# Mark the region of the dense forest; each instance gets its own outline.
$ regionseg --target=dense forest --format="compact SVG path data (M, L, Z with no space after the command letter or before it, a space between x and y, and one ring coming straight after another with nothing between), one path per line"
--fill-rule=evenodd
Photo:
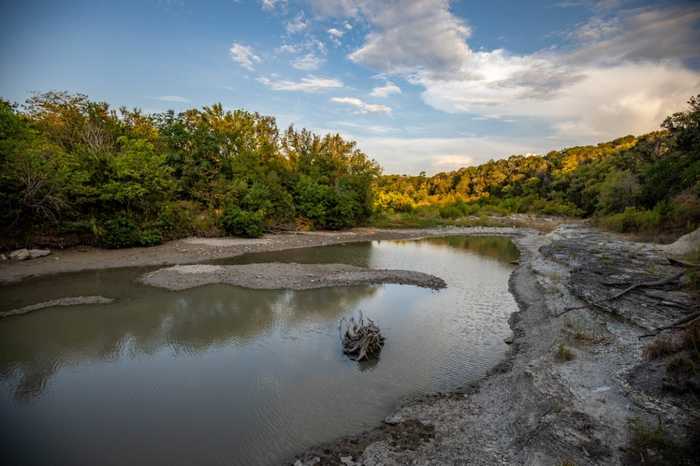
M255 237L274 229L340 229L362 224L414 226L455 222L476 215L499 215L522 212L592 218L600 225L620 232L685 232L700 225L700 97L689 100L690 109L668 117L659 131L639 137L628 136L595 146L575 147L538 156L516 156L429 177L423 176L382 175L379 165L339 135L320 136L305 130L278 130L274 118L239 110L225 112L220 104L178 113L145 114L138 110L112 109L107 103L90 101L85 95L54 92L34 95L22 107L0 100L0 209L3 247L31 244L96 244L108 247L151 245L182 236L230 234Z
M700 96L689 99L689 110L667 117L660 131L637 137L628 136L594 146L573 147L539 156L514 155L506 159L493 160L481 165L468 167L449 173L441 173L432 177L387 175L379 178L376 184L375 205L382 214L374 221L386 225L424 225L441 221L448 222L471 215L529 213L592 218L601 226L621 232L657 233L661 232L682 233L698 227L700 223Z
M85 242L111 247L157 244L164 240L195 234L211 236L224 233L254 237L271 228L344 228L368 221L372 211L372 183L380 172L379 166L346 140L337 135L320 136L291 128L281 133L273 118L240 110L225 112L220 104L186 111L145 115L137 110L112 110L107 103L90 101L86 96L53 92L32 96L21 109L0 100L0 212L5 243L39 243L59 238L66 244Z

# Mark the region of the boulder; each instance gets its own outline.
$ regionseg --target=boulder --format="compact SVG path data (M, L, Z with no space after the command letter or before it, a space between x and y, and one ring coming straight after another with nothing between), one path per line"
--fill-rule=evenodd
M663 246L666 253L678 256L682 256L693 252L700 248L700 228L683 236L673 243Z
M21 261L29 259L31 256L29 250L25 248L17 250L10 252L8 257L12 260Z

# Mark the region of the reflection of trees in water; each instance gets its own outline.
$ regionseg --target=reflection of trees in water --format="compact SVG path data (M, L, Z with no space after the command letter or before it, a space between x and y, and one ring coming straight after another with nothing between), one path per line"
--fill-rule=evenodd
M489 236L450 236L452 237L430 238L418 240L395 241L397 245L415 246L421 243L427 243L432 248L461 249L470 251L486 257L494 258L500 261L510 262L519 258L519 252L516 245L507 237Z
M49 379L60 367L78 364L93 360L117 360L125 349L136 354L153 354L166 347L176 352L195 353L223 344L244 344L279 325L292 328L306 321L336 321L341 314L350 310L361 300L374 294L378 288L364 286L298 291L268 290L251 290L220 285L199 288L179 293L156 291L137 301L127 301L104 307L85 306L72 309L52 309L5 321L0 326L0 379L19 378L14 398L19 401L30 400L40 395Z
M247 255L215 261L212 263L223 264L244 264L270 262L281 262L286 263L290 262L319 264L320 263L338 263L362 266L366 266L370 263L374 248L370 242L362 242L337 245L302 248L279 251L245 254Z

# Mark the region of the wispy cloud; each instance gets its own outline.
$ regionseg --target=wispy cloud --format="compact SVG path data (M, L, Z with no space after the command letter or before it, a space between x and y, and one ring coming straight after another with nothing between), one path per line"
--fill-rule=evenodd
M398 86L392 82L388 81L382 86L374 87L370 95L374 97L378 97L382 98L387 97L392 94L401 94L402 92L399 86Z
M191 102L190 99L181 96L173 95L167 95L163 96L160 96L155 99L166 102L183 103L187 103Z
M261 0L261 5L263 10L270 11L272 11L280 7L286 7L287 5L287 0Z
M336 45L340 45L341 43L341 39L345 33L344 31L334 28L330 28L327 32L331 41Z
M255 54L252 47L248 46L238 43L234 42L229 50L231 58L241 66L249 70L254 70L254 64L262 61L260 57Z
M259 77L258 81L274 91L295 91L311 93L321 92L327 90L341 88L343 87L343 82L333 78L318 77L313 75L309 75L298 81L276 79L272 79L265 77Z
M362 114L369 113L383 113L387 114L391 113L391 108L387 106L380 104L370 104L365 102L358 98L350 97L334 97L330 99L332 102L344 105L348 105L356 109L357 112Z
M291 34L295 34L303 31L309 27L310 23L305 17L303 11L298 13L296 17L292 20L287 23L286 28L287 32Z
M297 69L302 70L310 71L318 69L324 61L323 59L319 57L312 53L309 53L301 57L299 57L292 61L292 66Z

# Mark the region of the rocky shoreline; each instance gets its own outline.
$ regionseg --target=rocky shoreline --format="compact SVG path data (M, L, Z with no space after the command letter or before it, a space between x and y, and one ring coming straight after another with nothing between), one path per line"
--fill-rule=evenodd
M121 251L85 250L58 251L48 257L0 266L0 284L37 275L111 267L194 264L248 253L363 241L463 235L511 237L521 252L520 263L511 276L509 286L521 309L510 318L513 336L508 356L483 379L450 393L436 394L407 401L375 429L315 447L290 460L294 465L327 464L399 465L408 464L492 464L563 465L634 464L632 425L649 426L649 433L662 434L680 451L692 444L687 438L700 414L698 371L669 381L668 362L683 355L677 352L651 360L647 356L652 339L639 338L696 311L698 301L683 289L682 266L667 259L674 248L633 242L581 225L563 225L548 234L521 228L441 228L421 230L370 230L271 235L259 240L226 239L187 239L152 248ZM248 277L260 286L269 280L256 273ZM663 282L663 286L629 286ZM655 452L644 450L653 460Z
M639 340L639 335L672 322L679 312L691 313L691 308L680 309L677 300L693 300L684 291L655 289L655 297L636 290L620 298L607 312L586 303L588 287L581 286L579 274L600 267L604 275L657 276L672 273L677 267L668 262L663 247L626 241L583 226L563 226L548 235L526 234L512 237L521 250L521 262L511 276L509 286L521 309L509 319L515 336L507 358L480 381L455 392L424 397L406 402L378 428L310 449L289 462L298 466L315 464L412 465L458 464L471 465L517 464L526 465L581 465L638 464L631 425L649 426L649 432L664 436L679 452L678 464L693 464L692 456L683 457L684 450L693 447L697 428L693 423L700 413L697 395L663 389L663 365L649 363L643 354L648 341ZM649 298L645 308L655 311L641 319L633 319L630 310ZM668 464L664 458L655 458L651 448L649 464ZM580 250L588 251L585 257L573 257ZM620 286L609 289L610 296L616 295Z

